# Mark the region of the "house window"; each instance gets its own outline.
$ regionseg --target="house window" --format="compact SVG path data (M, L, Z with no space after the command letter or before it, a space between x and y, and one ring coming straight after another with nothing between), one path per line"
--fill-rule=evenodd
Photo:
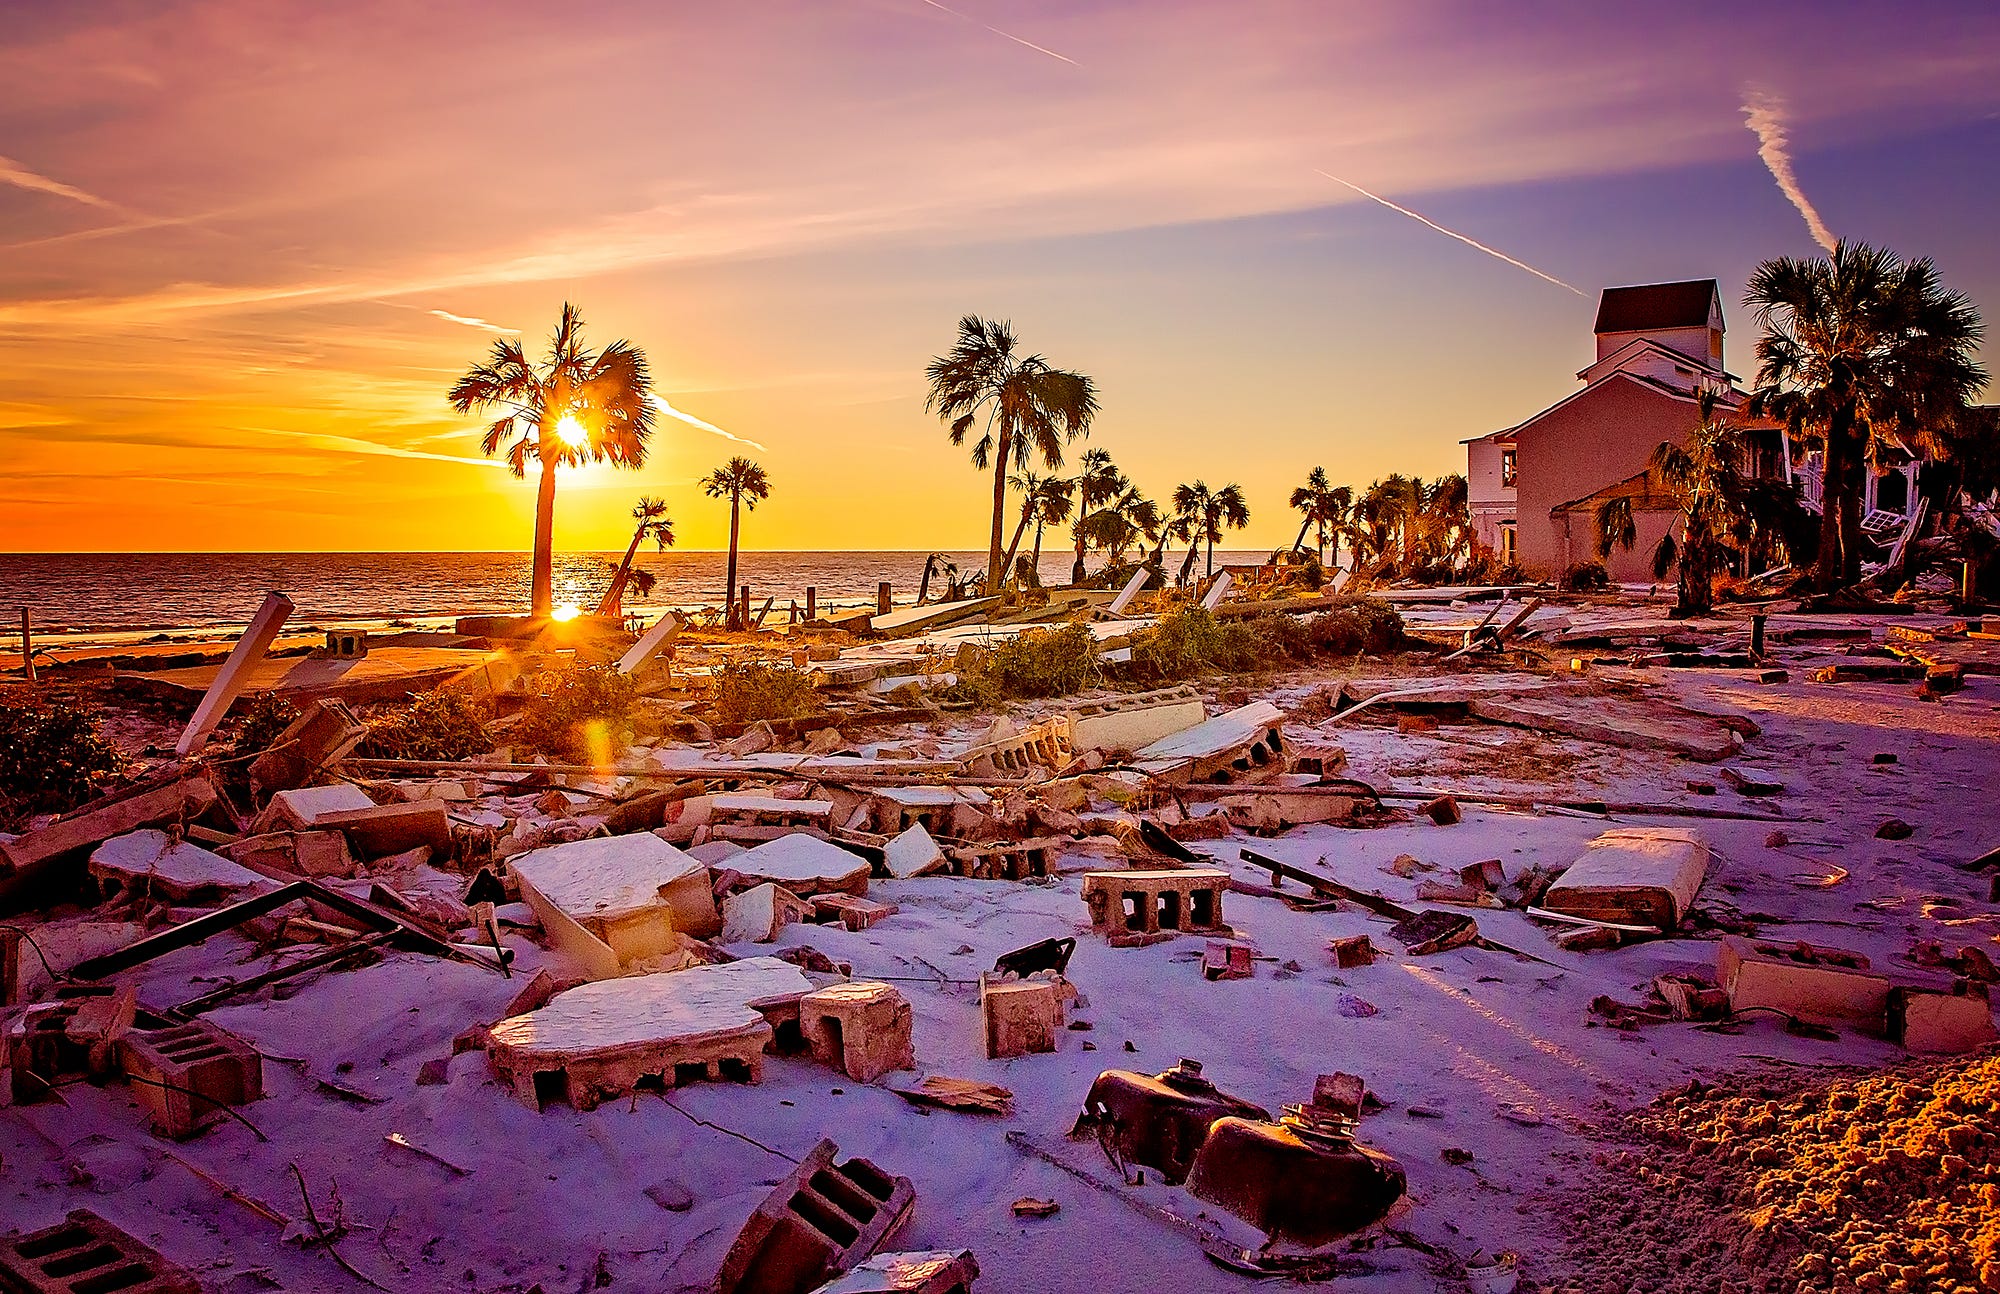
M1885 472L1876 479L1875 508L1882 511L1908 515L1908 478L1901 470Z
M1501 486L1511 488L1516 484L1517 466L1516 450L1511 448L1501 450Z
M1512 565L1516 560L1516 527L1514 522L1501 522L1498 528L1498 544L1500 561L1506 565ZM1508 456L1511 462L1511 450Z

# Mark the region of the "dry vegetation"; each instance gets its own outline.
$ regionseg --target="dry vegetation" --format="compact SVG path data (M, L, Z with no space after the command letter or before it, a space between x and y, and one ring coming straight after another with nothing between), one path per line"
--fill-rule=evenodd
M1632 1117L1638 1148L1599 1156L1600 1172L1578 1192L1571 1215L1579 1231L1564 1259L1569 1278L1557 1289L1588 1292L1831 1294L1975 1294L2000 1289L2000 1054L1913 1063L1885 1072L1779 1084L1682 1088Z
M116 745L101 734L97 709L59 698L41 699L24 690L0 692L0 825L38 813L64 812L93 797L105 783L124 769L126 761Z

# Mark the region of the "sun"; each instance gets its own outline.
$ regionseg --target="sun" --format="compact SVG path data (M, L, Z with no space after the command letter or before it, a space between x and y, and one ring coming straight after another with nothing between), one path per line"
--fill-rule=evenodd
M555 429L562 441L573 447L582 447L588 443L589 433L582 423L572 414L565 413L559 420Z
M576 619L580 614L580 609L576 604L570 603L555 607L551 614L551 618L558 622L566 622Z

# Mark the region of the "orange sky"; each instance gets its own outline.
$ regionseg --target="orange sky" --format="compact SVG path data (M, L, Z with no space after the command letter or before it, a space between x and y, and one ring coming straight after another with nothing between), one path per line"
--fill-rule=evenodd
M745 533L752 548L983 547L989 491L922 408L922 368L966 311L1013 318L1026 345L1098 379L1104 408L1094 438L1155 495L1193 478L1242 483L1254 509L1245 547L1289 540L1283 496L1316 463L1343 481L1462 469L1458 440L1513 422L1567 392L1588 355L1591 302L1364 200L1315 173L1342 174L1579 287L1714 274L1731 300L1731 367L1747 373L1750 328L1732 302L1756 258L1815 249L1759 160L1741 108L1752 86L1782 105L1803 183L1836 229L1940 257L1948 280L1990 304L1998 282L1991 239L1954 219L1955 183L1989 165L2000 98L2000 23L1990 5L1943 3L1900 17L1893 50L1827 12L1694 6L1672 23L1559 4L1531 19L1476 5L964 2L973 23L916 0L782 0L766 5L175 2L125 6L7 5L0 44L0 550L513 549L529 541L533 489L478 458L476 422L451 416L442 392L503 328L543 337L566 298L583 306L592 341L627 337L648 349L667 399L742 441L666 419L643 472L581 471L562 485L558 547L621 547L639 493L668 498L685 548L725 543L727 513L692 484L733 452L764 462L774 490ZM1854 159L1890 147L1911 171L1886 185Z

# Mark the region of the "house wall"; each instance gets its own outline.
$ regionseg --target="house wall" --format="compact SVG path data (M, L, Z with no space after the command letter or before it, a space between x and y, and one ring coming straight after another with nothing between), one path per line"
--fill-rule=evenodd
M1676 526L1680 517L1678 510L1635 509L1633 514L1637 538L1631 551L1615 548L1604 564L1611 581L1632 584L1653 584L1652 558L1661 538ZM1596 560L1596 516L1595 507L1558 513L1551 524L1559 555L1553 574L1573 564ZM1672 582L1674 575L1670 570L1665 582Z
M1713 367L1722 368L1722 331L1708 326L1674 329L1652 329L1637 331L1611 332L1596 334L1597 349L1596 358L1601 360L1637 339L1647 338L1697 359L1706 359Z
M1517 471L1517 540L1520 565L1533 577L1554 577L1573 561L1592 559L1590 535L1578 535L1573 542L1558 532L1551 510L1638 474L1662 440L1682 441L1697 427L1697 406L1625 378L1610 378L1586 390L1566 404L1543 414L1516 429Z
M1503 453L1514 448L1511 439L1503 442L1490 437L1467 441L1467 465L1468 505L1475 531L1483 544L1497 551L1500 547L1499 522L1514 520L1516 504L1516 488L1501 485Z

